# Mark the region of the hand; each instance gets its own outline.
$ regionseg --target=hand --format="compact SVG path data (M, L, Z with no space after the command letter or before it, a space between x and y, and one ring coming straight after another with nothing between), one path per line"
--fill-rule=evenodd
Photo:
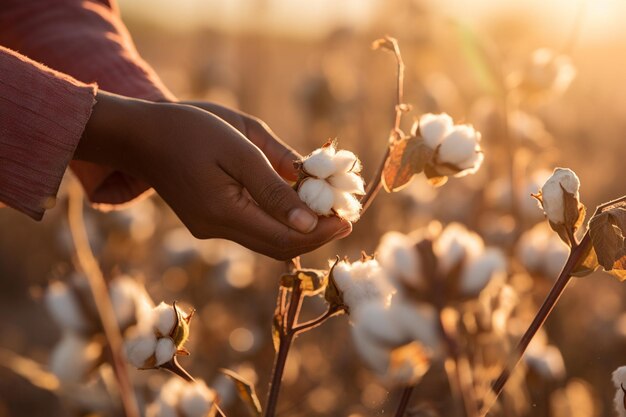
M195 237L202 238L226 238L237 242L253 250L278 259L287 259L312 250L334 239L346 236L351 232L351 224L334 217L319 218L298 198L297 194L274 170L265 154L239 131L214 114L191 106L179 104L152 103L100 92L91 117L75 154L75 158L109 165L131 174L148 182L172 208ZM260 122L254 123L247 127L245 121L238 125L265 148L278 170L289 179L294 173L289 167L295 154L279 142ZM254 133L248 132L253 124Z

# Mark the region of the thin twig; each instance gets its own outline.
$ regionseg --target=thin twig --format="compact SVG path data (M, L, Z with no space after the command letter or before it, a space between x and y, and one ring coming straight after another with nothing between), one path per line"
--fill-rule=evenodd
M395 38L387 36L385 39L391 46L390 50L392 51L395 57L397 65L395 118L394 125L392 132L392 138L402 137L401 124L402 116L409 108L404 102L404 76L405 68L398 42ZM364 213L379 192L382 187L382 176L387 160L389 156L391 143L388 143L386 150L377 170L368 185L366 193L360 200L362 207L361 215Z
M69 225L79 263L88 280L105 336L111 351L112 363L118 386L120 396L126 417L139 417L140 415L127 367L122 353L123 342L105 281L97 261L92 252L83 220L83 193L78 184L74 183L70 189L68 215Z
M414 385L410 385L405 387L402 393L398 408L395 413L395 417L402 417L404 416L414 389L415 387Z
M587 250L591 244L591 240L588 231L577 247L573 248L568 259L559 276L530 325L518 343L513 356L503 370L498 378L492 386L492 398L481 411L481 416L485 416L489 410L493 405L502 391L510 376L521 359L532 339L541 327L556 304L570 280L574 269L586 254Z
M329 309L324 313L316 318L301 324L299 324L292 329L293 333L299 334L303 332L308 331L320 325L328 319L333 316L342 312L344 310Z

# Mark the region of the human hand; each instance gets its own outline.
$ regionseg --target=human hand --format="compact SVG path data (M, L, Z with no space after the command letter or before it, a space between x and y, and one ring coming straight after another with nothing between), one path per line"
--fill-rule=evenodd
M194 235L199 238L226 238L237 242L253 250L278 259L287 259L312 250L334 239L343 237L351 233L351 223L334 217L319 218L298 198L297 194L274 170L264 153L233 126L213 114L188 105L146 102L100 92L97 97L98 101L76 152L75 158L109 165L142 179L152 185ZM265 148L279 171L288 178L294 178L288 167L296 154L256 131L251 135Z

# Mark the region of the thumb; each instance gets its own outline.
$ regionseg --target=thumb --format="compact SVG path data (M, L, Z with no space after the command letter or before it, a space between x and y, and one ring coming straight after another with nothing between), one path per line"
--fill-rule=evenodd
M301 201L296 191L286 182L274 170L265 156L260 151L251 155L251 160L244 164L248 168L239 170L239 180L262 209L277 220L291 228L303 233L308 233L314 230L318 222L318 217L305 203Z

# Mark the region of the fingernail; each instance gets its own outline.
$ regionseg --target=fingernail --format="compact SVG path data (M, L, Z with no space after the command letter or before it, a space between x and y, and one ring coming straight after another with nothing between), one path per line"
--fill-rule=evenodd
M288 216L288 220L292 227L302 233L308 233L315 229L318 221L318 217L311 213L306 210L300 208L296 208L291 211Z

